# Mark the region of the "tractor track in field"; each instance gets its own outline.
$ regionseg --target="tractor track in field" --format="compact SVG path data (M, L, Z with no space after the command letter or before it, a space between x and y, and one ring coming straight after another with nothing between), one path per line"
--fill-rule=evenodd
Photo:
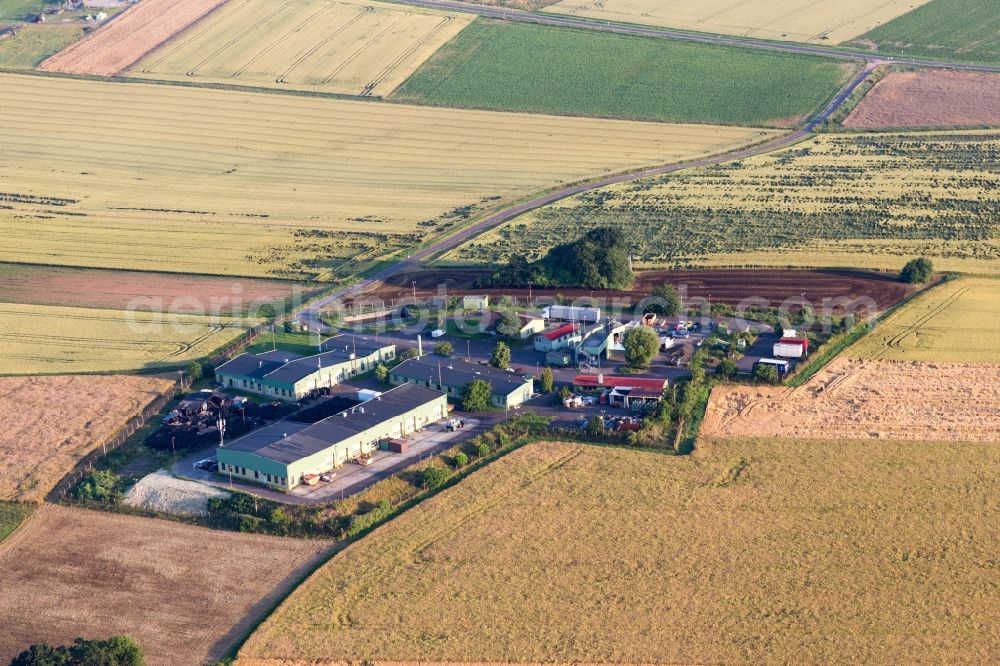
M590 190L644 178L668 174L688 169L708 167L748 158L786 148L810 136L813 130L832 116L876 68L886 63L882 60L871 60L835 97L821 112L814 116L800 129L766 142L727 153L628 172L576 184L544 194L502 209L473 224L437 241L399 261L382 268L357 283L335 291L317 300L294 314L304 325L314 330L329 331L330 327L320 320L319 313L322 309L347 296L361 292L393 275L413 268L425 260L445 252L497 226L528 212Z

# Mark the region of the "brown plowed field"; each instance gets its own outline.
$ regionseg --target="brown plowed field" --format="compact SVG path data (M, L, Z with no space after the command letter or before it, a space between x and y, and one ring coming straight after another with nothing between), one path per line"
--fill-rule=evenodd
M713 302L726 303L735 306L749 297L761 298L775 308L787 299L798 299L803 295L818 307L824 298L847 299L871 298L881 311L897 303L914 289L899 282L894 275L851 271L796 271L772 270L686 270L680 271L660 270L639 272L632 290L594 292L595 296L610 299L618 298L636 300L646 297L654 287L667 282L679 288L685 287L688 298L709 298ZM367 292L366 296L387 300L412 296L412 281L416 282L418 296L437 295L442 284L450 295L460 295L472 291L494 295L510 295L525 299L528 290L512 289L473 290L472 285L476 279L489 274L490 270L474 268L440 268L411 271L395 275L386 282ZM590 297L590 289L535 289L531 291L534 298L551 296L558 292L569 297Z
M261 619L264 613L310 570L331 546L326 542L217 531L170 521L130 516L46 504L0 546L0 662L6 663L30 644L41 642L68 644L77 636L100 638L118 634L128 634L144 648L149 666L195 665L216 662Z
M226 0L142 0L90 35L57 53L40 64L39 69L50 71L107 76L115 75L136 62L155 48L226 2Z
M165 308L182 304L189 312L192 306L202 302L207 313L215 309L224 314L242 314L255 300L266 301L294 298L297 289L305 298L313 289L290 282L236 278L187 276L176 274L113 271L108 270L0 264L0 302L127 310L135 299L160 299ZM149 307L150 301L143 300L144 306Z
M81 459L117 434L129 420L172 386L173 382L151 377L117 376L78 376L12 377L0 379L0 472L0 500L41 500Z
M990 365L870 361L841 358L833 362L803 386L796 388L737 386L720 387L713 390L701 432L705 438L732 439L777 437L791 439L874 439L1000 442L1000 366Z
M892 72L876 85L844 121L844 127L863 129L1000 125L1000 75L958 72L943 70L917 72Z

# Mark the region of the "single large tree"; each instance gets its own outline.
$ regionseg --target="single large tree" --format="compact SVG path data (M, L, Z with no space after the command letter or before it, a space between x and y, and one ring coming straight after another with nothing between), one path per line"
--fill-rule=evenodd
M659 351L660 341L655 331L646 326L637 326L626 332L623 342L627 364L634 368L644 368L648 367Z
M469 412L481 412L486 411L490 408L492 397L492 390L489 384L485 380L477 379L472 381L464 387L462 395L462 409Z
M541 389L543 393L551 393L554 389L554 377L552 369L547 367L542 371L541 378Z
M496 328L497 332L502 336L508 338L514 338L519 337L521 328L521 323L520 319L516 313L509 311L504 311L500 314Z
M667 284L663 284L653 289L649 297L649 301L646 306L646 312L652 312L662 316L675 316L681 312L682 302L679 294L677 290L674 286Z
M900 276L901 281L912 284L917 283L926 283L931 279L934 270L932 262L926 258L922 257L908 261L902 270Z
M490 363L493 367L500 369L506 369L510 366L511 354L510 348L504 342L498 342L491 356Z

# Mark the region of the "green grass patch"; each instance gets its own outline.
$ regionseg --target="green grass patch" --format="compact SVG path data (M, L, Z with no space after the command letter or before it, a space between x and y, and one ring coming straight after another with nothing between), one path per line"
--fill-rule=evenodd
M24 503L5 501L0 501L0 543L15 530L34 510L34 505Z
M434 55L392 95L395 99L420 103L499 110L580 115L677 122L704 122L745 125L788 124L813 113L834 94L848 75L843 65L819 58L519 23L500 23L479 18Z
M974 0L934 0L862 36L849 45L870 42L877 44L879 52L894 56L921 57L972 62L1000 62L1000 5L994 1Z
M278 330L273 335L269 332L265 332L246 348L246 353L262 353L276 349L284 351L288 351L305 356L313 355L318 353L317 344L317 333L298 333L286 332ZM321 340L327 340L326 335Z
M0 40L0 67L19 68L31 68L80 38L83 33L82 26L78 24L50 24L29 24L20 29L15 36Z

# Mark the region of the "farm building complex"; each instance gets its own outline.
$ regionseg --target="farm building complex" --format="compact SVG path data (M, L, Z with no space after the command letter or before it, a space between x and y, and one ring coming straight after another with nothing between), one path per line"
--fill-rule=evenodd
M392 369L389 377L392 384L399 385L407 383L413 383L444 392L452 399L460 399L464 388L474 380L483 380L491 386L492 392L491 403L496 408L515 408L530 399L534 391L533 379L510 372L458 359L432 358L428 356L407 360Z
M343 382L352 377L374 370L378 364L395 358L395 345L382 343L368 338L351 336L339 336L321 344L319 353L306 357L280 350L256 354L244 353L216 368L216 381L225 388L234 388L288 401L296 401L313 389L330 386Z
M373 452L382 441L403 437L447 416L446 396L440 392L412 384L406 384L381 393L378 397L310 425L283 421L275 423L248 434L218 448L216 456L221 473L288 490L301 483L304 476L328 472L348 461Z

